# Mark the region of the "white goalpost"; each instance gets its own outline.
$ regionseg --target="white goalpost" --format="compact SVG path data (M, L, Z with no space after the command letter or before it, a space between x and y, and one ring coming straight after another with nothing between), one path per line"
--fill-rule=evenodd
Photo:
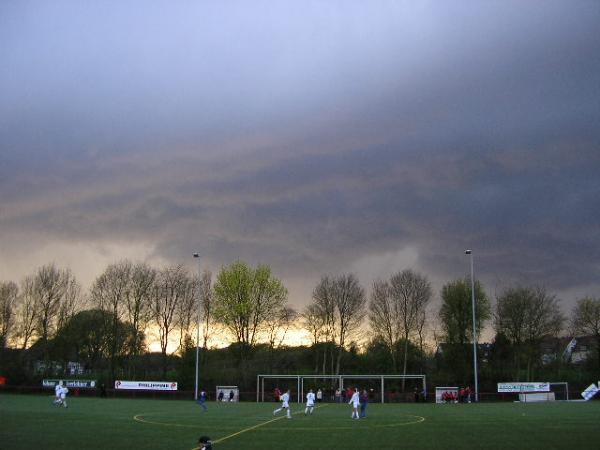
M426 375L355 375L351 374L335 375L283 375L259 374L257 377L257 402L265 402L265 380L286 380L289 382L296 381L297 403L302 403L304 398L305 393L304 384L305 380L330 380L337 385L338 388L343 391L345 384L348 380L355 380L374 381L378 383L380 387L381 397L381 403L385 403L385 396L386 380L414 380L421 385L422 392L426 392Z

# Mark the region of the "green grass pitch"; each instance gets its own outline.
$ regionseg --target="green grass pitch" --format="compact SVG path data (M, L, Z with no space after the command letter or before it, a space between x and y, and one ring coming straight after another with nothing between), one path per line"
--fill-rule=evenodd
M0 395L0 450L45 449L93 450L97 449L120 450L146 449L193 450L200 435L209 435L215 442L214 448L224 450L283 449L287 450L314 449L483 449L578 449L600 449L600 401L544 404L494 403L447 405L423 404L369 404L366 420L350 420L350 405L326 404L317 408L312 416L305 417L300 405L292 404L293 420L287 420L282 414L274 417L272 411L278 404L273 403L207 404L209 409L206 413L194 402L160 400L69 398L69 409L52 406L52 396Z

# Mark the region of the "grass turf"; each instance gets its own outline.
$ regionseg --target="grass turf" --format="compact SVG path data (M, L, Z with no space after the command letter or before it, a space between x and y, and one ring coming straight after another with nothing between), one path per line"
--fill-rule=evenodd
M600 402L532 404L511 403L455 405L413 404L369 404L365 420L350 420L350 405L326 404L317 408L312 416L305 417L299 405L292 404L293 420L287 420L282 413L274 417L272 413L276 403L259 404L253 403L227 404L207 403L209 410L205 413L192 401L81 398L69 398L69 409L53 406L51 396L0 395L0 450L14 450L40 448L51 450L66 449L99 449L120 450L147 449L192 450L199 435L208 434L215 442L214 448L225 450L242 449L246 450L283 448L287 450L353 448L386 449L499 449L598 449L598 419L600 415Z

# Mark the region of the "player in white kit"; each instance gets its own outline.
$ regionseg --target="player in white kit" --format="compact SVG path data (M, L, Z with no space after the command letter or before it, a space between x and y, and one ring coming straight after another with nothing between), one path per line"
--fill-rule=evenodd
M359 395L358 388L355 388L354 392L349 402L347 403L352 404L353 409L351 417L353 419L359 419L359 414L358 410L360 406L360 400Z
M60 405L61 403L63 407L67 408L67 403L66 398L67 394L69 391L66 385L62 387L60 393Z
M61 382L58 382L55 386L55 398L53 402L55 404L60 406L61 400L60 396L61 390L62 389Z
M306 406L304 414L306 415L308 414L312 414L314 409L315 397L315 395L312 389L310 389L306 397L307 401L306 402Z
M279 412L284 409L286 410L286 414L288 419L291 419L291 411L289 406L290 390L287 390L281 397L282 405L281 407L275 410L274 410L273 414L275 415Z

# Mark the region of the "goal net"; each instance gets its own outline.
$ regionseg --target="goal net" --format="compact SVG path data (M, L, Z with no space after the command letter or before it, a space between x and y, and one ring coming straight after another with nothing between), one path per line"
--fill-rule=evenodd
M426 379L425 375L279 375L267 375L259 374L257 378L257 402L277 401L278 394L290 390L290 401L303 402L307 393L312 389L316 396L317 402L341 402L348 401L351 395L350 391L356 388L367 391L370 401L383 403L409 401L422 401L426 396Z
M217 401L226 402L239 402L239 391L238 386L216 386L216 397Z

